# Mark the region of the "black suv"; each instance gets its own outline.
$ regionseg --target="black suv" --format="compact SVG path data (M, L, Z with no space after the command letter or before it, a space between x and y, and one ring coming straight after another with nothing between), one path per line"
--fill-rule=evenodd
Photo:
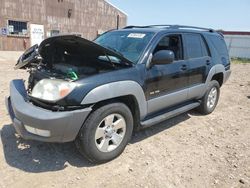
M120 30L113 30L105 33L97 38L93 42L74 35L64 35L52 37L45 40L38 46L36 45L27 50L19 59L15 68L27 69L30 74L26 88L23 80L13 80L10 84L10 97L6 98L6 104L14 126L18 134L27 139L49 142L64 142L75 141L78 149L88 160L97 163L106 162L120 155L129 141L133 131L153 125L192 109L196 108L203 114L210 114L215 108L219 98L220 88L230 75L230 61L227 49L222 34L210 29L186 26L170 25L155 25L153 26L129 26Z

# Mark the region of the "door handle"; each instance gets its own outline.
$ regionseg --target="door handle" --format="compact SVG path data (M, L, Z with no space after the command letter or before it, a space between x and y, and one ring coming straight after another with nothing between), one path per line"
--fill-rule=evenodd
M210 65L211 64L210 60L206 60L206 65Z
M183 64L181 67L181 70L184 70L182 71L187 70L187 65Z

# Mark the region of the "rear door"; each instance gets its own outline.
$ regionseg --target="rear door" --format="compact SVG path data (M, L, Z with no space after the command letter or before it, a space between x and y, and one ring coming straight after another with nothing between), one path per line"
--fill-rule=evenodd
M205 82L209 71L211 66L211 59L209 50L205 40L201 34L193 33L187 33L189 34L184 34L184 46L186 58L188 61L189 66L188 73L189 77L188 81L189 89L188 95L188 99L197 98L201 97L205 88Z

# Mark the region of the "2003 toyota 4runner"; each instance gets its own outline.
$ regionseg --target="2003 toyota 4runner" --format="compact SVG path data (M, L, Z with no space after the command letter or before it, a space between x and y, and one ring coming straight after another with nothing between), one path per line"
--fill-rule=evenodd
M215 108L219 98L220 88L230 75L230 61L227 49L222 34L210 29L194 27L173 25L155 25L153 26L129 26L123 29L110 31L105 33L97 38L93 42L76 36L70 35L57 36L46 39L38 46L36 45L27 50L19 59L15 68L27 69L30 74L26 87L23 80L13 80L10 84L10 97L6 98L7 107L17 133L25 139L29 139L48 142L64 142L75 141L78 149L88 160L97 163L105 162L115 158L123 151L129 141L134 130L150 126L158 123L192 109L196 108L203 114L210 114Z

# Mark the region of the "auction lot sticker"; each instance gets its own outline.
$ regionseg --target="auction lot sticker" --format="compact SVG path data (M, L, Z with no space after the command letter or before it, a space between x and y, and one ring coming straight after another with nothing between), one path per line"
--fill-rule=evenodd
M128 38L144 38L145 36L145 34L141 33L130 33L128 36Z

